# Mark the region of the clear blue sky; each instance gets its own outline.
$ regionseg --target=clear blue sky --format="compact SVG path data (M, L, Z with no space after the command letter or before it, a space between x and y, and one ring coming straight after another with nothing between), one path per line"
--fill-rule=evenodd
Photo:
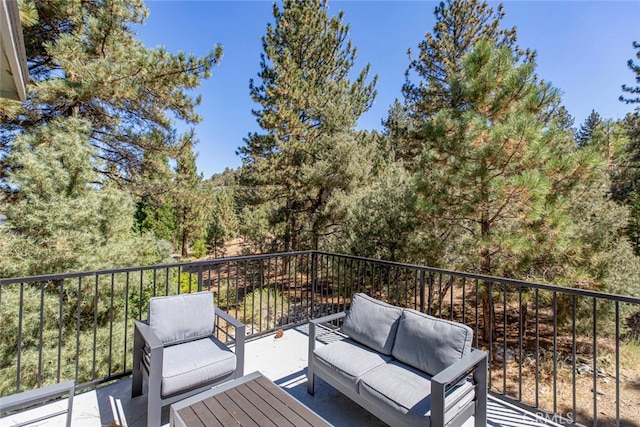
M257 77L262 50L261 39L269 22L273 23L272 1L209 1L147 0L146 4L151 12L146 24L138 29L139 38L149 47L163 46L172 52L181 51L203 55L219 43L223 46L224 56L209 80L204 81L197 91L204 99L198 110L203 120L195 127L198 139L198 169L207 178L214 173L240 166L241 161L235 152L249 132L260 131L250 110L257 107L249 97L249 79ZM640 1L508 1L503 2L506 13L503 26L517 26L518 45L538 51L538 75L563 91L563 102L579 126L594 108L604 118L620 119L634 108L618 101L623 83L634 84L633 75L625 63L636 55L631 41L640 41ZM417 51L417 45L434 26L433 11L437 3L432 1L330 1L330 13L345 12L344 20L351 25L350 38L358 50L356 70L370 62L372 73L378 74L377 97L373 108L361 117L358 129L381 129L381 122L395 98L400 98L405 71L409 62L407 50Z

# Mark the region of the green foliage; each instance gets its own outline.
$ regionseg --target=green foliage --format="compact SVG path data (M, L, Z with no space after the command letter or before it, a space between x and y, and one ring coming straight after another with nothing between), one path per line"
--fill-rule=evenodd
M518 59L525 57L530 61L534 55L527 51L523 53L516 45L516 28L500 29L500 22L504 15L503 6L499 4L495 12L485 1L471 0L448 0L440 3L435 9L434 13L436 22L432 33L427 33L424 40L420 42L418 55L414 59L410 54L411 62L407 71L407 81L403 88L404 97L412 116L421 119L428 118L443 109L461 110L467 107L465 97L458 88L457 82L463 78L463 67L462 58L472 50L481 39L488 40L494 45L507 47ZM411 79L417 77L417 83Z
M344 200L340 200L339 208L346 210L346 223L344 233L337 238L336 246L339 251L367 257L396 261L408 261L412 258L411 247L417 241L416 228L418 223L415 214L415 189L410 176L400 163L391 163L370 180L367 186L357 190L351 195L345 195Z
M185 273L181 273L179 277L179 281L180 291L181 294L190 293L199 291L198 286L198 278L197 274Z
M194 109L200 102L200 97L189 94L189 90L198 87L202 79L210 76L212 66L220 60L223 50L219 45L202 58L182 53L172 54L161 48L148 48L135 38L134 27L144 24L148 11L141 0L102 0L90 2L79 2L75 0L55 0L43 1L27 0L22 8L29 19L23 30L27 57L32 84L28 85L28 101L17 109L8 108L6 102L0 104L0 129L6 132L0 144L0 153L5 154L10 151L17 131L26 133L59 117L77 116L87 124L87 136L95 150L92 154L95 168L105 177L118 180L123 185L136 181L142 166L143 153L153 152L161 156L174 157L178 146L173 125L175 119L196 124L200 119Z
M332 218L327 209L331 196L350 187L352 174L342 174L341 166L346 161L340 157L357 143L353 129L360 115L369 109L373 101L375 80L367 84L369 65L365 66L354 80L350 79L355 60L356 50L347 39L349 27L343 21L343 13L329 18L327 2L319 0L285 0L281 10L276 3L273 9L275 25L269 25L263 40L264 53L261 59L260 83L250 82L252 100L260 104L260 109L254 112L259 124L267 133L250 135L238 152L244 158L240 184L254 188L248 200L251 205L271 205L268 209L273 243L269 245L285 251L320 247L322 238L331 232Z
M140 171L140 187L146 190L140 195L136 205L135 222L135 229L141 233L152 232L157 238L170 242L174 242L177 231L174 192L175 175L170 167L168 158L150 152L145 154Z
M183 258L188 255L189 246L195 245L198 241L202 242L198 253L204 255L207 246L202 247L206 234L208 218L208 211L205 207L208 201L205 188L201 174L197 174L196 156L194 152L195 138L195 133L191 131L183 137L181 150L177 160L175 184L175 203L176 221L178 234L177 239Z
M110 184L100 184L92 166L93 149L88 139L88 124L80 119L70 117L57 119L16 138L11 155L4 160L11 168L6 180L7 190L12 192L0 202L0 209L7 217L6 223L0 230L0 276L31 275L95 269L157 262L164 257L153 239L147 235L136 235L132 232L134 207L130 195Z
M247 254L252 253L266 253L270 251L271 246L272 229L269 222L269 218L273 209L272 204L268 202L255 207L245 206L240 216L239 234L247 245Z
M596 128L602 123L602 119L600 115L593 109L592 111L580 128L576 133L576 139L578 146L585 146L590 143L596 131Z
M0 306L0 317L4 330L0 337L0 396L15 393L17 358L20 354L20 381L22 390L33 389L40 380L44 385L56 383L60 366L60 379L76 379L75 367L78 363L78 383L86 382L126 368L124 364L125 356L124 352L125 332L129 334L127 340L131 343L132 317L125 320L126 284L123 275L115 275L111 281L107 275L96 281L92 279L73 279L47 282L4 285L2 291L3 302ZM22 339L19 343L15 338L22 333ZM60 344L60 356L57 352Z
M225 245L228 241L236 236L239 230L239 219L236 210L236 202L233 189L225 186L219 187L214 185L213 182L209 182L210 187L208 190L208 201L211 211L211 218L208 226L206 239L209 247L216 257L224 254Z
M288 314L287 309L289 302L287 298L276 288L265 288L261 289L257 289L246 295L239 307L238 314L246 325L251 325L255 328L253 332L258 332L267 330L278 326L281 319Z
M238 303L238 292L237 287L233 284L227 284L227 286L222 285L219 289L215 297L214 301L216 306L224 310L231 310L235 309Z
M635 63L633 59L629 59L627 63L628 67L635 75L635 82L637 86L622 84L622 91L628 93L630 97L626 97L623 95L620 96L620 100L628 104L635 103L640 103L640 64ZM640 62L640 43L634 40L633 44L633 48L637 50L636 56Z

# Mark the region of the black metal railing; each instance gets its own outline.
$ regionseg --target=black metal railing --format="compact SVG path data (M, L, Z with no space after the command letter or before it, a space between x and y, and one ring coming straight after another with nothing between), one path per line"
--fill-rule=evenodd
M73 378L81 389L130 375L133 321L146 318L147 300L155 295L170 295L201 290L213 290L217 305L247 324L248 335L257 336L348 308L353 292L364 292L387 302L467 324L474 330L474 346L489 352L491 369L489 377L492 392L512 401L543 410L557 422L602 425L636 425L635 405L624 405L639 398L637 367L640 355L637 333L628 320L640 316L640 298L606 294L589 291L321 252L310 251L282 254L227 258L184 263L0 280L0 396Z

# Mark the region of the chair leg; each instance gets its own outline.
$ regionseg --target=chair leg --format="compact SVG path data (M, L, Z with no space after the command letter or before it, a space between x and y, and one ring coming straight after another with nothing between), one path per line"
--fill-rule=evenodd
M132 378L132 385L131 398L136 397L142 395L143 385L143 375L141 370L142 354L143 346L144 344L143 339L140 334L136 327L134 330L134 344L133 355Z
M75 382L74 382L69 391L68 401L67 414L66 423L66 427L71 427L72 419L73 405L73 401L75 390Z
M147 415L147 427L161 427L161 412L162 408L161 406L160 397L154 393L149 392L148 396Z
M148 402L147 427L160 427L161 423L162 398L161 391L161 386L163 358L162 348L156 350L152 349L150 359L148 381Z

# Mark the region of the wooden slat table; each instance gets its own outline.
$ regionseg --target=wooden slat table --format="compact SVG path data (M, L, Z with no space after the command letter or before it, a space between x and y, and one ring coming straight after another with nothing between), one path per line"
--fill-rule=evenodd
M170 414L170 425L183 427L210 426L252 426L256 427L271 426L275 427L288 426L294 427L305 426L331 426L328 422L258 372L253 373L221 385L171 405Z

